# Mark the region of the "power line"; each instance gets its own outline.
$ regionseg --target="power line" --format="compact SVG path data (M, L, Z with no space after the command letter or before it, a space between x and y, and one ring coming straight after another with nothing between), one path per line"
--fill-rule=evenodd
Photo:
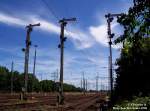
M86 50L87 51L83 50L80 50L80 52L83 56L84 55L85 58L87 59L91 58L90 57L90 55L96 55L95 54L96 51L97 53L96 49L93 50L92 48L93 52ZM72 36L71 32L67 30L66 31L70 37L71 36ZM80 33L78 33L78 35L81 39L82 38ZM99 64L95 64L94 62L94 67L98 65ZM75 33L77 32L72 32ZM91 54L89 55L86 54ZM91 61L91 63L92 63L92 62ZM93 66L93 65L92 64L92 66Z
M56 15L52 9L45 0L41 0L42 2L47 8L49 12L50 13L54 16L57 21L59 21L59 17L57 16Z
M83 54L85 58L88 58L87 59L91 57L86 54L93 54L95 55L95 52L97 52L95 48L94 50L92 49L94 52L91 52L87 50L86 51L84 50L80 50L80 54L81 52ZM69 34L67 35L72 36L71 32L67 30L64 30ZM79 32L78 35L81 39L82 37L80 33ZM74 32L72 33L76 33L78 32ZM86 52L87 52L88 53L86 53ZM85 57L85 56L86 56L86 57Z

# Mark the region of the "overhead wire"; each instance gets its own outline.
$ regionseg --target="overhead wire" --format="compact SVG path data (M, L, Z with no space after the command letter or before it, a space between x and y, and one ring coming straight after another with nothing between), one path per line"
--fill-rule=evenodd
M56 20L59 20L59 18L56 15L52 9L47 3L45 0L41 0L43 3L47 7L48 10L56 18ZM89 51L86 51L86 52L83 50L80 51L84 56L86 56L86 58L89 58L89 56L86 54L89 53ZM71 34L70 34L71 32L67 31L68 33L71 36ZM82 36L79 34L80 37ZM94 50L95 50L95 49ZM87 53L86 52L87 52ZM91 53L91 52L90 53Z
M83 49L81 49L80 52L83 56L84 54L84 57L88 59L89 58L91 57L87 54L93 55L93 50L92 52L87 50L86 51ZM94 65L89 65L92 67L97 67L99 65L96 64ZM68 35L72 36L71 35L71 32L67 30ZM81 37L80 33L78 33L78 36ZM76 33L75 31L74 33ZM95 50L97 49L93 49ZM94 51L96 52L98 51ZM95 55L95 54L94 53L94 55ZM89 67L89 66L88 65L88 67Z
M59 19L54 12L50 6L49 6L45 0L41 0L43 3L47 8L52 15L58 20L59 20ZM71 36L70 31L68 31L66 30L69 35ZM86 55L88 54L83 54ZM79 34L79 36L80 36L80 35Z
M41 0L41 1L45 6L48 10L50 14L52 14L54 18L58 21L59 21L59 17L58 17L50 6L51 5L47 5L49 4L44 0Z

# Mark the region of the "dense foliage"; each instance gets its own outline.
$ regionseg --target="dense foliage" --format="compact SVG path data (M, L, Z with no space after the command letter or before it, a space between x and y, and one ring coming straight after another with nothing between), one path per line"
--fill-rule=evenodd
M24 74L20 74L19 72L15 71L12 73L5 67L0 66L0 92L10 92L11 90L11 78L13 78L13 91L15 92L19 92L21 91L23 86L24 86ZM59 83L55 83L54 81L50 80L44 80L40 81L35 77L31 74L28 74L28 92L33 92L31 91L38 92L45 92L58 91L58 89ZM81 91L81 89L69 84L64 83L64 91Z
M129 99L133 97L134 96L148 96L150 93L150 86L149 88L150 80L149 82L150 76L150 68L149 70L150 62L150 1L148 0L134 0L134 5L131 9L130 7L128 14L125 14L118 18L118 22L124 27L124 34L119 37L118 38L115 42L117 43L122 42L124 43L124 47L122 49L121 54L119 59L117 59L116 64L118 67L116 70L116 74L117 74L114 97L116 99L120 98Z
M133 97L133 100L128 101L130 100L118 101L118 102L114 107L114 110L112 111L119 111L117 110L120 109L121 111L121 107L123 109L124 107L124 110L131 111L149 111L150 109L150 97ZM115 110L115 108L118 108L118 109L117 109Z

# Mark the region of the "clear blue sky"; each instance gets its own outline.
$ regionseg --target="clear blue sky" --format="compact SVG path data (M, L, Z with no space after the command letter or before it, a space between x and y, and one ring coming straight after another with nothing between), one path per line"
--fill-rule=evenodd
M0 65L8 67L10 69L12 61L16 62L14 68L20 72L23 72L24 66L24 53L20 50L25 47L25 43L26 31L25 26L29 24L36 23L41 23L41 27L35 27L31 34L31 40L33 45L35 44L38 45L37 54L37 58L36 75L40 80L42 74L42 79L52 79L51 73L59 69L59 57L60 53L57 47L59 43L59 37L60 29L58 19L76 17L77 21L74 23L68 23L66 29L65 36L69 39L65 42L64 71L64 81L75 85L80 86L80 82L83 72L85 72L85 76L88 80L89 88L95 88L95 77L97 74L102 77L108 77L108 59L108 50L107 27L106 20L104 17L105 14L110 13L127 13L128 8L132 5L132 0L43 0L25 0L0 0L0 38L1 36L0 45ZM112 24L112 29L116 36L122 33L123 29L114 21ZM30 50L29 73L30 71L32 74L33 64L34 48L32 45ZM113 64L118 56L119 57L119 46L113 46ZM104 78L99 80L99 82L102 81L104 86L109 82ZM44 3L46 1L47 5ZM49 7L51 11L47 8Z

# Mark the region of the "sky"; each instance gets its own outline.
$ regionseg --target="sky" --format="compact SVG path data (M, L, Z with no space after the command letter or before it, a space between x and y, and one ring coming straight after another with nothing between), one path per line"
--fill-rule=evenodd
M29 67L29 72L32 73L33 71L34 45L38 45L37 52L37 56L36 75L39 80L48 79L53 80L52 73L59 70L60 64L60 51L58 47L60 36L60 26L59 21L63 18L69 18L76 17L77 21L73 22L69 22L65 28L65 37L67 37L67 41L65 42L64 55L64 82L79 86L84 73L85 78L88 80L88 89L95 89L95 79L98 74L99 78L99 87L108 87L108 58L109 54L107 32L107 25L105 17L105 14L112 13L127 13L128 9L132 6L132 0L0 0L0 38L1 36L0 45L0 65L5 66L10 69L11 67L11 62L14 61L14 69L20 72L24 72L24 54L21 49L25 47L26 33L27 29L25 28L28 24L32 24L39 23L42 25L38 27L34 27L31 33L31 40L32 44L30 48ZM115 35L114 39L123 33L123 28L116 22L115 18L111 25L112 31ZM121 45L114 45L112 50L113 54L113 64L115 63L115 59L119 57Z

